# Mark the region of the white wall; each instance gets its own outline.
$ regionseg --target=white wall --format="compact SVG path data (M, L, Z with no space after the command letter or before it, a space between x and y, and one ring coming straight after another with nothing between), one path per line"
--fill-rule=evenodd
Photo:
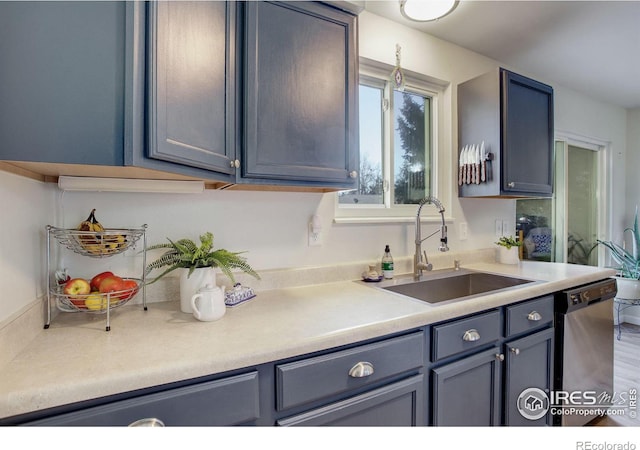
M52 186L16 175L0 171L0 196L2 208L0 215L0 322L15 316L35 299L43 294L45 284L44 265L45 257L44 253L46 232L45 228L54 218L54 190Z
M352 261L379 261L385 244L390 244L394 256L409 256L412 252L413 224L333 224L334 194L222 191L208 191L201 195L118 194L96 193L57 193L54 187L0 172L0 191L4 202L14 191L19 196L9 201L9 211L0 216L2 248L0 258L0 321L16 313L43 293L43 230L47 223L72 228L95 207L100 221L111 227L148 225L148 243L162 242L166 237L177 238L185 236L195 238L206 230L214 233L216 246L234 251L247 250L248 261L258 270L328 265ZM444 97L450 112L445 123L446 132L443 140L448 156L442 176L452 177L457 154L456 101L455 88L458 83L497 67L497 62L363 11L360 20L360 55L394 65L396 42L402 46L402 65L408 70L419 72L451 83ZM458 199L455 182L451 181L451 204L444 205L455 221L449 225L451 250L490 248L494 240L494 219L499 218L515 221L515 200ZM612 141L624 160L626 118L623 110L598 103L555 85L552 80L543 80L556 88L556 124L564 129ZM314 212L323 219L323 247L307 247L307 223ZM136 261L117 258L105 260L104 265L134 270ZM82 260L67 258L60 263L80 272L84 270ZM468 239L460 242L457 231L460 221L468 222ZM429 240L423 246L428 251L435 251L438 240ZM624 183L616 188L614 198L624 199ZM16 281L24 288L14 295ZM423 235L430 230L425 224Z

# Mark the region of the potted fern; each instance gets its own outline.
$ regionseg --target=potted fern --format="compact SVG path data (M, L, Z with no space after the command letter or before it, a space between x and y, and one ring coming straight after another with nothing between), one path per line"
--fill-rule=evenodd
M166 249L167 251L157 259L146 266L144 273L148 274L155 269L166 268L150 284L175 270L180 270L180 289L181 311L187 313L192 313L191 298L200 288L208 284L216 286L216 273L214 269L218 268L235 283L235 279L232 269L238 269L258 279L260 278L256 271L249 265L244 257L240 256L242 252L233 252L223 249L213 249L213 233L207 232L199 237L200 243L199 245L187 237L176 241L166 238L170 242L157 244L148 247L147 250Z
M519 249L521 242L516 240L513 236L502 236L496 243L498 246L498 261L503 264L518 264L520 260L519 259Z
M623 234L630 231L632 238L632 251L630 252L622 246L610 241L597 240L598 244L604 245L608 249L613 260L620 266L615 269L619 271L616 277L618 292L616 297L629 300L640 299L640 234L638 228L638 209L636 205L634 221L632 228L625 228Z

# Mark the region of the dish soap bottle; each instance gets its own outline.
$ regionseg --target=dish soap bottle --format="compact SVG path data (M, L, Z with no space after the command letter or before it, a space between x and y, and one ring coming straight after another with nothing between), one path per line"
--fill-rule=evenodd
M394 265L392 256L390 252L390 248L388 244L387 244L384 251L385 252L382 259L382 265L381 263L383 276L386 279L392 279L393 277Z

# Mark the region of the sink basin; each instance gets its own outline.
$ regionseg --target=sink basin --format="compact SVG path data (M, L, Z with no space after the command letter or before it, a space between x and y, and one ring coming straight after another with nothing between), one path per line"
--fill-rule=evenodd
M499 291L535 282L531 280L483 272L465 271L452 271L443 275L434 275L433 277L416 281L411 278L402 279L391 281L392 285L381 285L379 288L407 296L433 304L449 301L456 301L479 295Z

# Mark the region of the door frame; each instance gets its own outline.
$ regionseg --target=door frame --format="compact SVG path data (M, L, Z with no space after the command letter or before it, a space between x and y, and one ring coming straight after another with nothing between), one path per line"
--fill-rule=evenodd
M564 158L562 179L566 180L568 169L568 149L569 145L595 151L597 152L597 163L596 190L597 196L596 200L597 216L597 239L604 240L608 239L612 215L611 207L613 193L611 171L613 166L612 161L611 142L570 132L556 130L554 138L554 149L557 142L562 142L564 147ZM567 248L568 228L566 219L566 206L565 207L562 227L556 227L557 230L561 230L563 242L562 255L555 256L561 256L562 260L557 262L567 262ZM597 253L598 266L603 266L605 259L605 249L601 246L597 246ZM554 227L558 220L556 209L558 190L554 188L554 203L552 209ZM562 188L562 202L567 206L567 190ZM555 173L554 185L556 183L560 174Z

